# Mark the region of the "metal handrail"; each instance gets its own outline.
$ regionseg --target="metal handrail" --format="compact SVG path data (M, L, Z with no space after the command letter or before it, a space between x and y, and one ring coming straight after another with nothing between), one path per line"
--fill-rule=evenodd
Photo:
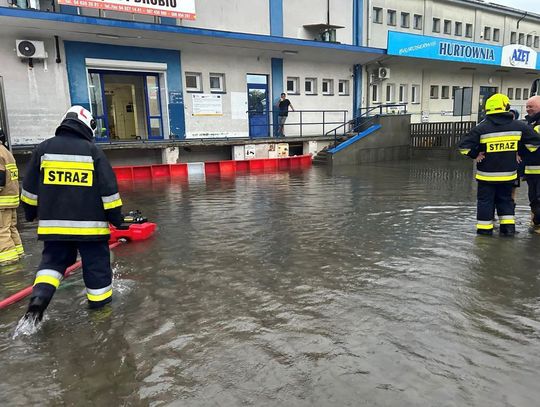
M317 110L307 109L305 110L300 110L288 111L288 115L298 114L298 121L292 122L287 122L284 124L284 128L288 126L299 126L300 130L300 137L303 137L305 126L322 125L322 134L325 134L325 126L340 124L342 126L347 123L347 110L337 109ZM271 131L274 127L277 130L278 123L274 120L278 117L280 110L267 110L263 111L257 110L249 110L245 113L249 115L264 115L269 117L268 124L260 125L254 124L250 124L250 126L257 127L268 127L270 137L278 137L278 135ZM321 113L322 117L322 121L306 121L304 115L306 113ZM328 113L343 114L343 119L339 121L334 120L328 121L327 116Z

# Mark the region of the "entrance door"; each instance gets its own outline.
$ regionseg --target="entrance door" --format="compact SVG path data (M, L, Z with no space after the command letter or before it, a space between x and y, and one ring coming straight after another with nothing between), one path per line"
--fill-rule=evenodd
M150 140L163 139L163 126L159 78L158 74L129 72L101 71L90 70L89 75L89 83L92 112L97 122L96 141L126 141L146 139Z
M497 87L491 87L481 86L480 89L479 101L478 118L478 122L482 121L485 117L485 103L488 98L499 91Z
M269 137L270 133L269 107L268 84L268 79L267 75L247 75L248 108L249 128L249 132L250 138L260 138Z

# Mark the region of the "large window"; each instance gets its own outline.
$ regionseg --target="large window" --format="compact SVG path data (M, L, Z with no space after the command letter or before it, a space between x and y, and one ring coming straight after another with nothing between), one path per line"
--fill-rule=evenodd
M378 103L380 102L380 98L379 85L377 84L373 84L372 87L372 97L371 99L373 103Z
M473 25L467 22L465 32L465 36L468 38L472 38L473 34Z
M422 15L415 14L414 16L413 25L414 29L421 30L422 30L423 26L423 21Z
M396 11L394 10L387 10L387 25L391 26L395 26L396 24Z
M455 35L458 36L462 36L462 23L460 22L455 22Z
M433 31L435 33L439 33L440 31L440 19L438 18L433 18L432 32Z
M406 103L408 102L407 98L408 98L407 92L408 88L408 85L406 84L400 84L399 87L399 102L402 103Z
M373 22L375 23L382 24L383 20L383 13L382 8L377 7L373 7Z
M444 34L451 35L452 33L452 24L451 20L444 20Z
M430 90L430 98L433 99L438 99L439 97L439 86L437 85L431 85Z
M405 12L402 12L401 15L401 27L404 28L409 28L410 24L410 14Z
M112 140L121 141L151 139L162 139L164 133L163 128L162 103L159 74L144 73L90 70L88 79L91 108L92 112L97 122L96 141L107 141Z
M411 84L411 103L416 104L420 103L420 85L413 84L412 86Z
M395 84L387 84L386 87L386 98L385 98L387 103L390 103L395 101Z

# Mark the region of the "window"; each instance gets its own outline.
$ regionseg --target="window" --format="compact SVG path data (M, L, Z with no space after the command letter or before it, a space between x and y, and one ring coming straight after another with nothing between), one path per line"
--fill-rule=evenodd
M521 88L516 88L515 91L515 100L521 100Z
M452 86L452 99L455 99L456 91L460 89L460 87L458 86Z
M422 15L415 14L413 18L414 29L421 30L422 30L423 26L423 19Z
M420 85L412 85L411 88L411 102L414 104L418 104L420 101Z
M299 94L299 78L297 77L287 77L287 92L290 94Z
M465 32L465 36L468 38L472 38L473 34L473 25L467 22Z
M442 86L441 89L441 98L444 99L449 99L449 86Z
M522 33L519 33L519 37L518 42L520 45L524 45L525 37L526 36Z
M439 86L437 85L431 85L430 90L430 98L433 99L438 99L439 97Z
M452 25L451 20L444 20L444 34L451 35L452 33L452 28L451 30Z
M375 103L379 103L379 86L378 84L374 84L372 87L372 102Z
M409 28L410 24L410 14L408 13L402 12L401 15L401 27L404 28Z
M391 26L395 26L396 24L396 11L394 10L387 10L387 25Z
M317 93L317 79L315 78L306 78L305 80L304 87L304 91L306 95L316 95Z
M395 84L387 84L386 87L386 102L394 102L395 94Z
M528 34L526 37L526 45L529 47L533 46L532 45L532 35Z
M407 103L408 99L407 101L408 94L407 96L408 86L407 84L400 84L399 87L399 102L402 103Z
M500 41L500 29L496 28L494 28L493 31L493 41L498 42Z
M484 32L483 34L484 40L488 41L491 40L491 27L486 27L488 26L484 27Z
M527 100L529 97L529 89L527 88L523 88L523 90L522 94L523 100Z
M508 98L512 100L514 99L514 88L508 88L507 93Z
M219 73L211 73L209 74L210 84L210 91L215 93L220 92L225 92L225 74Z
M325 95L333 95L334 93L334 83L333 79L322 79L322 94Z
M510 43L512 44L516 44L517 42L517 33L512 31L510 35Z
M382 8L377 7L373 7L373 22L375 23L382 24Z
M202 84L202 74L200 73L191 72L187 72L185 73L186 83L186 91L189 92L201 92L203 91Z
M540 40L539 36L535 36L534 39L534 46L535 48L539 48L540 44Z
M455 30L454 34L457 36L462 36L462 23L460 22L455 22Z
M339 80L338 85L338 91L339 95L349 95L349 80Z
M436 33L439 33L440 31L440 19L438 18L433 18L433 22L432 31Z

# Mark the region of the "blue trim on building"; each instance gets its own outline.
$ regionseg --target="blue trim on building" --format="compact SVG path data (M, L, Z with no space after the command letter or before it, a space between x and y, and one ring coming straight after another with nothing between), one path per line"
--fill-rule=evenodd
M383 127L379 124L370 127L364 131L351 138L347 140L335 147L331 149L327 149L329 154L333 154L344 149L350 145L367 136L373 133Z
M272 90L271 99L270 98L272 105L271 109L273 112L273 132L274 136L277 136L278 128L278 109L276 108L276 104L279 100L280 96L284 91L283 84L284 80L283 71L283 59L279 58L271 58L271 89Z
M362 46L363 42L363 22L364 8L363 0L353 0L353 45L358 46Z
M270 24L270 35L275 36L283 36L283 0L269 0Z
M59 5L60 11L61 13L73 15L78 15L78 10L77 12L78 7L76 6L63 5Z
M232 32L195 28L137 22L99 18L22 9L4 7L0 7L0 16L41 20L62 23L84 24L119 29L140 30L191 35L195 35L243 41L253 41L291 46L304 46L325 49L330 49L354 52L362 52L385 55L386 49L373 48L319 41L304 40L291 38L263 35Z
M358 64L353 66L353 117L359 116L361 106L362 98L362 81L363 77L362 72L362 66Z
M90 104L88 88L88 81L85 58L91 58L148 62L167 63L167 88L169 95L168 111L170 127L170 138L185 138L185 122L181 62L181 56L179 51L102 44L66 41L64 43L70 95L72 105L81 105L90 110ZM167 139L166 131L164 132Z

